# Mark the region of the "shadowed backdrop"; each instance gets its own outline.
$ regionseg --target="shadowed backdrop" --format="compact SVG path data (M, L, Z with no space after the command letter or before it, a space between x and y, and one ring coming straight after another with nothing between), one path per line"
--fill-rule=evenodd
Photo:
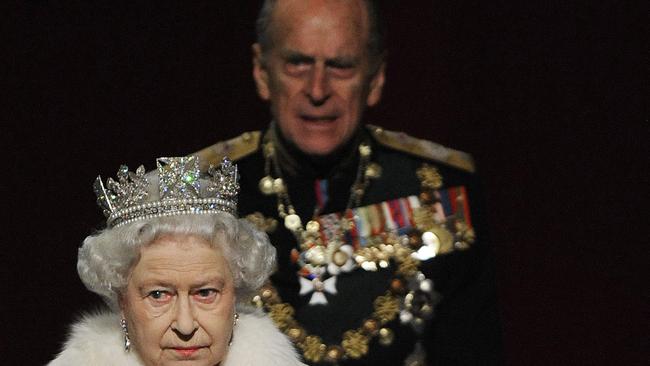
M647 22L631 3L554 2L384 1L388 31L389 64L383 102L367 114L367 121L473 153L485 187L508 365L641 364L643 346L648 349L647 285L642 266L646 266L648 161L647 64L643 64L641 35L648 34ZM4 156L9 156L3 179L4 220L2 265L3 361L12 364L39 365L52 358L65 338L68 324L83 312L95 310L101 301L83 287L76 274L76 250L85 236L101 226L102 219L91 186L96 175L114 176L120 164L153 168L155 157L183 155L245 131L263 128L270 118L265 104L258 100L251 77L250 51L259 1L198 1L124 5L111 1L29 1L11 7L3 27L3 87L0 94L6 106L1 113Z

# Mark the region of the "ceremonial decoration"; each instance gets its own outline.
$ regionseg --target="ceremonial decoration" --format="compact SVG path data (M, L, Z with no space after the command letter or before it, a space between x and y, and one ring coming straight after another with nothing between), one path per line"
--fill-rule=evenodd
M319 336L307 332L294 317L295 311L291 304L283 302L275 288L269 282L253 299L253 304L266 310L279 328L289 337L309 362L325 362L335 364L344 359L359 359L367 354L370 341L377 336L379 344L386 346L392 344L395 335L388 325L397 318L401 324L409 325L417 332L423 332L427 320L434 316L435 305L441 300L433 282L419 270L419 263L452 251L467 249L475 240L470 218L467 192L463 186L442 189L442 178L435 167L425 164L416 172L421 184L421 195L401 198L361 207L349 208L344 212L318 216L309 221L306 227L287 225L294 233L298 232L299 250L295 249L291 256L299 267L300 295L311 295L309 305L327 305L326 297L336 295L336 280L338 274L356 270L375 271L387 269L394 271L388 292L375 299L372 313L356 328L344 331L339 344L325 344ZM283 185L279 193L287 190Z
M434 307L440 299L439 295L435 292L431 281L418 271L410 275L404 275L411 272L409 264L413 261L412 250L403 248L396 250L395 261L398 265L389 290L383 295L375 299L373 311L368 318L364 320L358 328L345 331L340 344L326 345L319 336L310 334L304 329L294 317L295 311L289 303L282 303L276 289L268 282L253 299L253 304L266 310L279 329L283 331L302 352L306 360L312 362L318 362L325 361L334 364L343 359L351 358L356 359L363 357L368 351L368 344L375 337L379 337L379 343L385 346L392 344L394 337L393 331L385 326L398 317L402 324L409 324L418 332L422 331L426 320L431 318L434 314ZM395 238L391 238L388 245L396 246Z
M316 220L311 220L303 227L302 220L297 214L290 198L283 175L278 162L274 143L272 138L268 138L264 143L265 167L265 176L259 181L259 188L262 193L268 195L276 195L278 201L277 206L279 219L284 220L285 227L291 231L300 245L300 251L292 254L300 259L301 267L299 274L301 287L300 291L301 295L311 294L310 305L327 304L326 292L333 296L337 293L335 285L336 281L335 276L342 272L348 272L357 267L352 259L352 248L345 247L341 232L337 238L330 238L327 245L321 237L321 223ZM362 142L359 146L359 162L356 179L351 188L346 211L350 213L351 208L359 205L367 187L371 179L378 178L381 174L381 166L370 162L372 151L369 144ZM354 225L349 217L332 218L332 223L345 231L350 230ZM267 223L255 215L251 217L254 223Z
M99 176L93 184L97 202L107 219L107 226L116 227L141 219L156 217L189 214L208 214L218 212L225 212L236 215L237 199L239 188L237 167L228 158L224 158L218 169L212 166L208 169L207 176L201 177L198 158L194 156L173 158L163 157L157 159L157 169L158 191L150 191L149 180L157 178L146 174L144 166L139 167L132 173L125 164L121 166L117 174L117 182L109 177L105 184Z

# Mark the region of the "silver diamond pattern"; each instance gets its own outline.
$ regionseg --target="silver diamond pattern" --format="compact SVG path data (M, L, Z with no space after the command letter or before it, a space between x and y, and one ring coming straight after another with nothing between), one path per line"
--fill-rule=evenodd
M220 165L219 169L211 165L208 170L208 174L213 178L209 181L207 189L210 193L214 194L223 199L234 199L236 202L236 197L239 192L239 178L237 166L228 159L225 156Z
M156 162L160 181L159 189L161 199L174 198L183 198L187 199L199 197L200 187L199 179L200 173L198 157L194 156L187 157L171 158L166 157L158 158Z
M211 166L208 173L207 179L202 179L207 189L201 190L201 176L198 157L194 156L186 157L165 157L157 159L157 172L159 176L159 185L160 199L151 201L147 192L149 184L145 169L142 165L134 172L130 172L127 166L122 165L118 171L116 180L109 178L104 185L101 177L97 177L93 186L97 198L97 202L107 219L108 227L119 226L136 220L155 217L188 214L206 214L218 212L225 212L236 215L236 203L239 190L237 166L225 157L218 169Z

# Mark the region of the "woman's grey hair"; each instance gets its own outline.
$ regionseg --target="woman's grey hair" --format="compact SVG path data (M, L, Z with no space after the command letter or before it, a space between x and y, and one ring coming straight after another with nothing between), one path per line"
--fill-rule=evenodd
M118 309L118 297L126 287L130 272L139 259L140 249L165 234L177 234L194 235L204 238L214 248L220 250L228 263L233 276L238 305L244 307L248 297L260 288L274 270L276 250L270 243L266 234L257 230L249 223L243 219L238 219L227 213L205 215L182 215L139 220L123 226L106 229L85 239L79 251L77 267L80 278L89 290L99 294L111 308Z

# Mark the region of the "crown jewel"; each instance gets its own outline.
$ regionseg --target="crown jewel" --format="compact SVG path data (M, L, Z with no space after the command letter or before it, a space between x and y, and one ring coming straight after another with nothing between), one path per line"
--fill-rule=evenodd
M155 217L188 214L206 214L218 212L225 212L236 215L237 197L239 190L237 166L225 157L219 167L210 166L206 176L201 176L198 156L186 157L161 157L156 160L157 170L157 177L151 171L148 175L142 165L133 172L129 171L127 165L122 165L117 172L117 181L109 177L104 185L100 175L95 181L94 188L98 204L107 218L107 227L116 227L137 220ZM151 187L154 182L157 178L158 189Z

